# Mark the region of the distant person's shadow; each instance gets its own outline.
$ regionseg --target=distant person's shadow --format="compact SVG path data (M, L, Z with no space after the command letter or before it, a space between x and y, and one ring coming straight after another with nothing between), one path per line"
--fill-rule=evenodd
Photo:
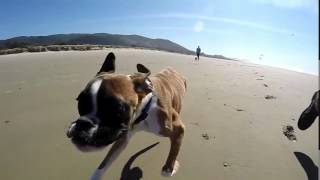
M299 161L301 165L304 169L307 175L308 179L309 180L318 180L318 168L314 163L310 157L303 153L299 152L294 152L294 153L296 157Z
M127 162L123 168L121 173L121 177L120 180L140 180L143 176L143 170L142 172L141 168L137 167L130 168L133 163L137 157L159 144L159 142L157 142L141 150L132 156Z

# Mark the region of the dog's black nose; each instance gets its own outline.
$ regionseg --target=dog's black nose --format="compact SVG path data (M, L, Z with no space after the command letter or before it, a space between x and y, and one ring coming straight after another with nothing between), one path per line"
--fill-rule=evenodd
M78 131L86 131L92 128L93 127L94 127L93 121L92 123L90 120L84 119L80 119L75 122L76 124L75 130Z

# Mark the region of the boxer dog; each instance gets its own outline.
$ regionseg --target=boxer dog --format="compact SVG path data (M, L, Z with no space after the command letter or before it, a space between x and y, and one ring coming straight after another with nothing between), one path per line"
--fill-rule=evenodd
M78 104L78 111L80 116L76 121L72 122L67 132L67 136L71 139L72 143L81 151L90 151L103 148L113 143L111 148L102 162L100 166L96 169L91 178L96 180L101 178L104 173L121 152L125 149L131 136L136 132L141 131L145 131L153 133L157 135L169 138L171 143L168 157L162 169L162 175L167 176L172 176L178 171L179 165L177 158L181 145L184 134L185 128L180 116L182 104L182 99L186 91L186 79L172 68L167 68L151 76L150 70L141 64L137 64L137 73L129 75L119 74L115 74L115 55L109 52L101 68L96 75L86 86L81 92L77 98Z

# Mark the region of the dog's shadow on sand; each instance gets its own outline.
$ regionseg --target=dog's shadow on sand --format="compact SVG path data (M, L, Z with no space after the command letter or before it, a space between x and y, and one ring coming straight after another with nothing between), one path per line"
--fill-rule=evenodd
M160 143L158 142L157 142L141 150L132 156L127 162L123 168L121 173L121 177L120 180L140 180L143 176L143 172L141 168L139 167L135 167L131 168L131 166L137 157L146 152L154 147Z
M295 155L298 160L305 171L308 178L308 180L318 180L318 169L317 165L315 165L313 161L310 157L303 153L299 152L294 152Z

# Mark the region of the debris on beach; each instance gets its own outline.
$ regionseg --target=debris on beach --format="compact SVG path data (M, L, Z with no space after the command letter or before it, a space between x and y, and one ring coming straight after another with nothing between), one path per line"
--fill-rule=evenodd
M268 85L267 84L263 84L264 87L268 87Z
M284 135L291 141L296 142L297 140L293 126L289 125L284 125L286 126L283 126L282 130Z
M236 108L236 112L237 111L241 112L239 111L245 111L242 109Z
M276 99L276 97L271 95L266 95L265 98L266 99L270 100L271 99Z
M205 140L209 140L210 137L209 136L207 133L203 133L202 136Z
M191 122L192 125L199 126L199 123L197 122Z
M223 166L226 167L230 167L231 165L231 163L225 162L223 162Z

